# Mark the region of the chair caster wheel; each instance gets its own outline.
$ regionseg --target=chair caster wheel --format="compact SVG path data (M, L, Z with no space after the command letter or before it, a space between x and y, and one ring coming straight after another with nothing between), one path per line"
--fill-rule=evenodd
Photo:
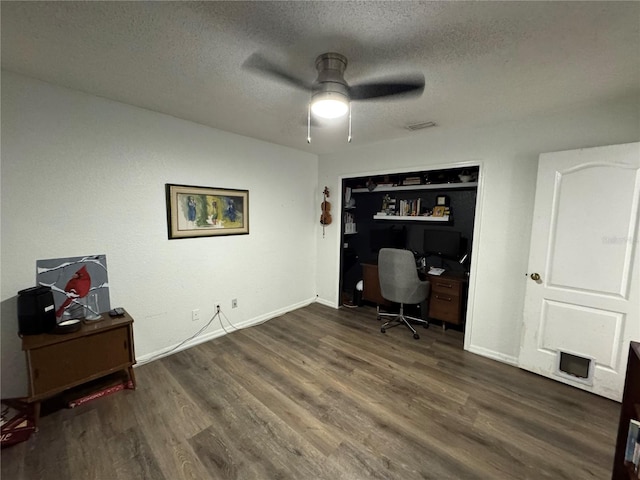
M413 338L417 340L418 339L421 337L416 333L413 335Z
M381 328L380 332L384 334L385 332L386 334L386 329L385 328Z
M429 328L429 324L427 324L429 323L425 324L422 326L426 329Z

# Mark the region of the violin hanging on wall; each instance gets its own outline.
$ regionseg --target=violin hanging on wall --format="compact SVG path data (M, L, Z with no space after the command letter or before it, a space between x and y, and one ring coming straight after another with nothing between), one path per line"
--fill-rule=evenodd
M323 193L324 198L321 207L321 211L322 211L320 219L320 223L323 225L328 225L332 223L332 218L330 213L331 207L330 202L326 200L329 196L329 192L328 187L325 186Z
M321 204L321 211L320 222L323 227L323 239L325 234L325 229L324 231L325 226L331 224L332 220L331 213L330 215L331 206L330 202L326 199L329 197L329 189L325 186L323 193L323 201Z

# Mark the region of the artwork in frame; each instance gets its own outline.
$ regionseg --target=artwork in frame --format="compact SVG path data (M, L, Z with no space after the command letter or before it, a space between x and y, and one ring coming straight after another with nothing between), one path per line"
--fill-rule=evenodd
M248 190L226 189L220 188L170 184L166 184L166 197L169 239L245 234L249 234L249 194Z
M436 205L433 209L432 215L435 217L444 217L446 214L446 207L444 206L438 205L437 207Z
M91 315L96 316L103 312L110 310L109 286L106 257L105 254L80 257L71 257L37 260L36 265L36 279L37 285L50 287L53 293L57 322L79 318L87 318ZM91 294L95 295L97 304L92 307L87 301Z

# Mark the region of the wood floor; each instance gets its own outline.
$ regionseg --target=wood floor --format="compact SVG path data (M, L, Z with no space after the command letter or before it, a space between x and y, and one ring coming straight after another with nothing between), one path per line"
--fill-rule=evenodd
M414 340L408 330L398 327L381 334L374 310L366 308L336 310L315 304L251 328L241 330L135 369L139 389L121 392L73 409L63 409L42 418L39 432L23 443L1 451L2 480L63 479L152 479L156 480L259 479L352 479L610 479L619 404L462 350L462 334L433 326L427 330L420 327L421 340Z

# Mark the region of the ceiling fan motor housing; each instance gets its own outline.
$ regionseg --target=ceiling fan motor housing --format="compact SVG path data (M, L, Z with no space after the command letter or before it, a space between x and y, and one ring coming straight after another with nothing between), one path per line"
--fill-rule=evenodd
M343 55L336 53L326 53L317 57L316 62L316 68L318 72L318 76L313 86L312 101L317 96L322 94L324 98L333 96L343 101L349 102L349 96L347 84L343 77L347 64L347 59Z

